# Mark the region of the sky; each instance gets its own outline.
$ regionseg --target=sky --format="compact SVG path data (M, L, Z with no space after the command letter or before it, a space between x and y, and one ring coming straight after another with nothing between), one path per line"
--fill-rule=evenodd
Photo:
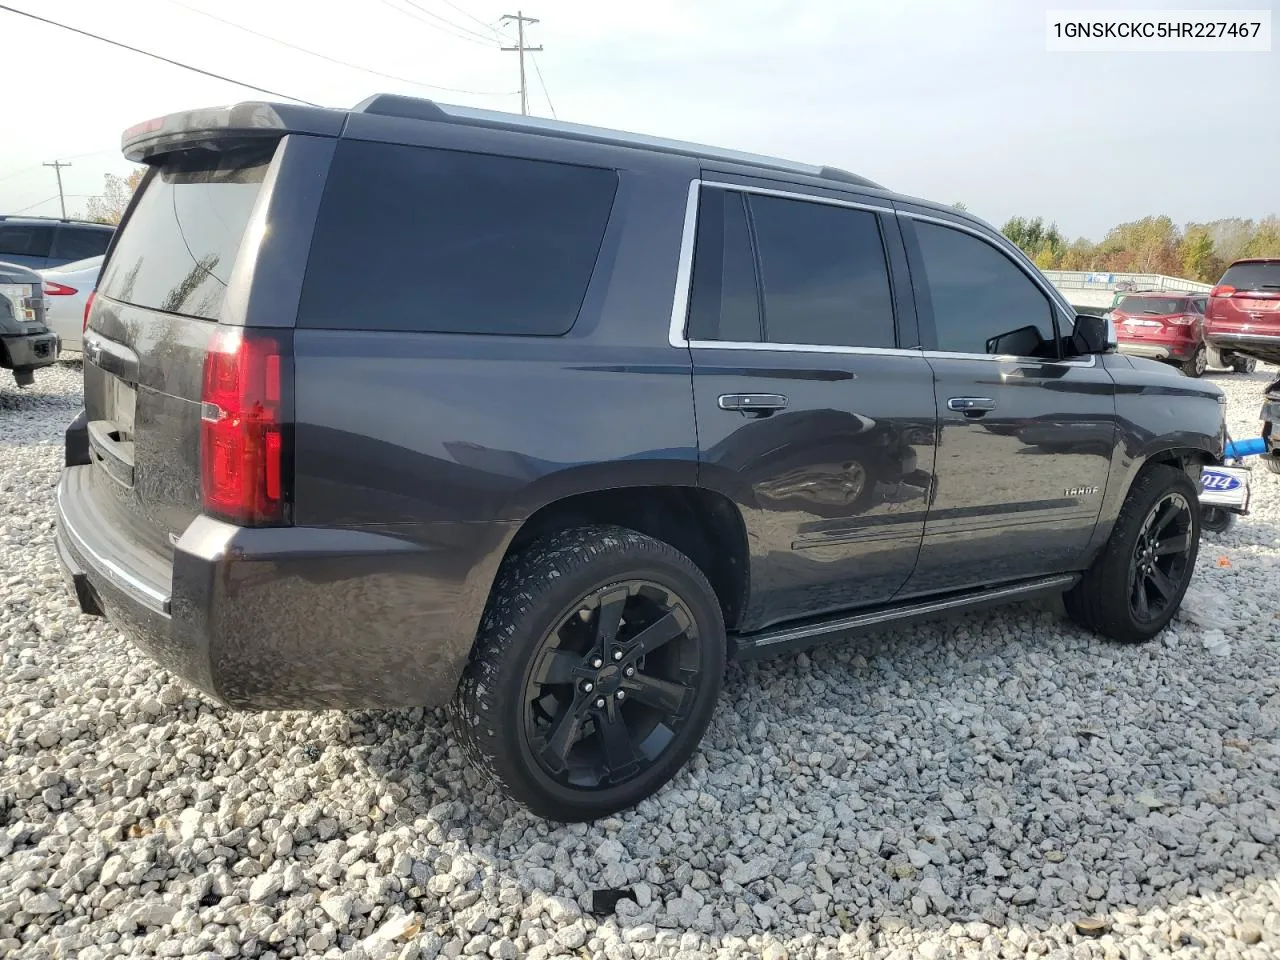
M1173 1L1048 0L648 0L641 4L578 0L523 0L539 22L526 28L549 100L530 68L531 113L569 120L843 167L900 192L944 202L963 201L974 214L998 225L1013 215L1044 216L1069 236L1099 239L1111 225L1149 214L1169 214L1178 224L1233 216L1258 218L1280 210L1280 36L1270 53L1069 53L1046 51L1046 9L1164 8ZM2 0L7 4L250 84L325 105L350 107L376 91L519 112L517 56L497 48L515 42L512 25L497 31L500 16L518 9L489 0L111 0ZM103 175L132 169L119 155L120 132L138 121L180 110L270 97L0 10L10 114L0 139L0 212L57 215L55 172L42 162L70 160L63 174L69 214L82 212L88 196L102 193ZM1190 0L1196 9L1273 9L1277 0ZM321 54L326 60L246 33L193 11L198 10ZM403 79L371 75L332 59Z

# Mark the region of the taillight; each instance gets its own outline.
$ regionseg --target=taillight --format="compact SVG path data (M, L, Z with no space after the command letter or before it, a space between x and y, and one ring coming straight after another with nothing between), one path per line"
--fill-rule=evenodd
M291 374L290 353L286 337L236 328L222 328L214 334L204 361L201 421L201 467L203 508L207 513L246 527L287 523L287 429Z
M86 300L83 316L82 327L82 332L86 332L92 307L96 296L96 291L90 292Z
M1235 287L1224 284L1220 284L1213 287L1210 292L1210 297L1228 297L1232 296L1237 292Z
M1196 315L1188 314L1183 315L1177 315L1164 318L1166 323L1175 325L1184 326L1194 324L1198 319Z
M78 292L76 288L50 281L45 281L43 285L43 291L46 296L54 296L73 295Z

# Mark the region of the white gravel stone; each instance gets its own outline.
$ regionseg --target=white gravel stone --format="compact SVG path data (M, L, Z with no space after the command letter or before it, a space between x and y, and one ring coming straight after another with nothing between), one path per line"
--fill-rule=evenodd
M52 493L61 464L63 430L79 409L78 369L54 367L25 392L0 385L0 957L197 957L544 958L585 954L596 960L978 956L1157 957L1201 941L1209 952L1251 960L1280 951L1280 477L1254 468L1254 511L1225 534L1203 537L1191 610L1156 643L1124 648L1091 637L1043 607L1024 606L910 627L797 656L731 666L717 715L695 759L654 799L592 825L558 826L533 819L472 776L438 712L241 714L215 707L138 652L103 621L80 616L63 588L53 548ZM1257 436L1261 390L1275 370L1212 377L1227 390L1233 435ZM609 918L583 912L604 888L630 889ZM1081 939L1073 922L1089 916L1109 922L1105 936Z

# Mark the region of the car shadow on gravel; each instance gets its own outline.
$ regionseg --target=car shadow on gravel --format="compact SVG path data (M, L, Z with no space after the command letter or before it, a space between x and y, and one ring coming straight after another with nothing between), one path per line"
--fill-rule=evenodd
M719 711L698 755L667 789L636 808L594 825L565 827L535 820L459 764L440 713L364 714L353 717L352 735L375 773L401 784L407 810L427 811L436 840L452 839L505 882L588 903L594 890L643 890L616 906L618 923L782 938L938 928L964 922L1042 930L1086 915L1174 908L1186 898L1223 896L1278 877L1280 684L1280 643L1225 661L1205 654L1196 626L1178 621L1163 640L1135 648L1105 643L1068 625L1050 611L1024 606L901 630L778 660L731 666Z

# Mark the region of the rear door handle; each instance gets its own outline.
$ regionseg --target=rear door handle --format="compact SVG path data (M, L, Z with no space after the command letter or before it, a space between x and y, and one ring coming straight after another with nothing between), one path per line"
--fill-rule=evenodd
M754 413L766 414L783 409L788 405L787 397L777 394L751 393L742 394L724 394L719 396L718 403L720 409L728 411L738 411L749 414Z
M981 397L953 397L948 400L948 408L953 411L960 412L968 416L978 417L996 408L997 404L994 399Z

